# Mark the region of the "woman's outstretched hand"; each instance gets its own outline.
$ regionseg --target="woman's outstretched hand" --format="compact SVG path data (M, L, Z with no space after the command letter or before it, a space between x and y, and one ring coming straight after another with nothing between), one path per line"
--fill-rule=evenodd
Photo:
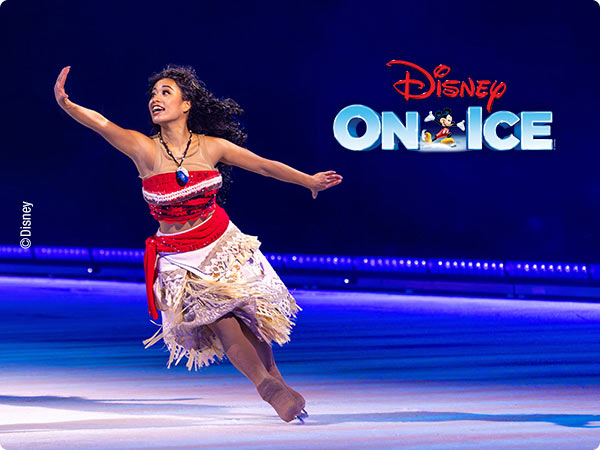
M64 86L66 78L71 66L65 66L61 71L56 81L54 88L55 97L58 104L63 108L66 106L66 100L69 98L64 89Z
M309 188L311 190L313 199L316 199L318 192L322 191L329 188L341 183L343 177L332 170L329 171L316 173L315 175L312 175L312 182Z

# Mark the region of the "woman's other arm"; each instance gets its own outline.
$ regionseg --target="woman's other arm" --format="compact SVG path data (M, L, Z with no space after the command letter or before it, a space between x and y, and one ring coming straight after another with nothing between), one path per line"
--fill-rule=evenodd
M317 197L318 192L341 183L342 179L341 175L337 174L332 170L309 175L278 161L270 160L262 157L225 139L217 138L219 161L220 162L242 168L265 176L272 177L285 182L297 184L307 188L311 190L313 198Z

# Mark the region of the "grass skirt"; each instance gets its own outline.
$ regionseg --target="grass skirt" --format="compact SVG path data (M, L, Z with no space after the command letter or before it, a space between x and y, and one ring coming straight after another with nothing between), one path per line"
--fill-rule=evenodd
M240 318L259 339L271 344L272 340L281 346L290 340L290 335L297 312L302 310L259 248L261 244L257 237L244 234L230 221L227 230L218 240L201 249L180 253L158 253L158 274L153 286L157 309L161 312L162 322L155 334L143 342L146 349L162 339L171 353L166 367L180 363L182 358L187 357L186 366L189 370L208 365L226 356L220 341L207 325L230 313Z

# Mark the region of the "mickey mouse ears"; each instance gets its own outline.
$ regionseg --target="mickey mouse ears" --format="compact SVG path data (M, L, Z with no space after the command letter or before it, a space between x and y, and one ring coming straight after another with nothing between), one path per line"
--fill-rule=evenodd
M436 111L435 115L437 119L443 118L450 114L451 113L451 109L449 108L445 108L441 111Z

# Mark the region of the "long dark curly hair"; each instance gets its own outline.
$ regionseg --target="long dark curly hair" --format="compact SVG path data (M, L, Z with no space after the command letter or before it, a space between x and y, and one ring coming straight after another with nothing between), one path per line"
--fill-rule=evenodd
M150 76L148 80L149 85L148 96L150 96L152 89L157 81L163 78L170 78L177 84L181 91L182 99L190 101L192 105L188 115L187 126L193 132L226 139L240 146L245 146L247 136L237 118L244 110L233 100L229 98L223 99L216 98L211 92L207 90L203 81L199 80L193 67L169 64L159 72ZM224 206L228 192L233 181L231 176L232 166L219 162L216 166L223 178L223 184L217 195L216 201L220 206ZM150 134L155 135L160 131L160 125L154 124Z

